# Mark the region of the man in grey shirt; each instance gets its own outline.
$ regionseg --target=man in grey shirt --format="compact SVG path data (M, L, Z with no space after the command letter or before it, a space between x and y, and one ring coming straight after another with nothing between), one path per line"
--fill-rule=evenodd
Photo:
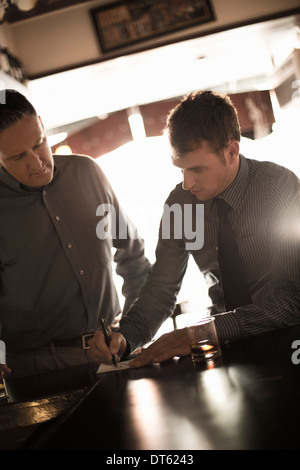
M118 333L113 334L109 349L105 346L101 333L97 333L91 343L90 355L96 360L110 361L112 353L122 355L125 348L133 350L147 343L152 339L162 322L172 314L190 254L207 280L212 304L209 312L215 316L215 325L221 344L251 337L300 323L300 180L289 170L270 162L261 162L244 158L239 152L240 128L236 111L228 97L206 91L190 94L170 113L167 124L173 164L181 169L184 182L173 190L166 201L165 214L172 207L177 205L182 209L177 214L183 214L186 207L191 208L190 217L191 226L194 231L203 213L204 246L193 245L183 231L170 230L170 236L166 237L164 232L165 222L163 214L156 254L156 262L151 270L139 297L121 323ZM247 296L230 305L225 302L225 283L232 269L234 252L230 253L227 262L228 273L222 278L218 253L220 246L217 235L220 224L217 207L220 201L228 207L229 220L234 232L244 271ZM178 355L189 354L189 349L184 330L177 330L159 338L130 365L140 366L154 360L159 361ZM240 291L236 281L235 291Z
M149 264L144 255L144 246L134 227L123 212L105 176L97 163L89 157L76 155L64 156L52 155L42 123L35 110L24 96L13 90L5 90L5 103L0 105L0 212L1 216L0 235L0 337L6 345L7 368L11 369L11 377L38 373L90 362L88 355L88 342L100 325L100 319L104 317L109 327L121 312L117 293L113 282L112 261L112 250L115 249L116 272L124 278L123 293L126 300L123 313L127 311L144 283ZM114 233L108 233L110 212L114 213ZM123 230L120 238L118 229L121 225Z

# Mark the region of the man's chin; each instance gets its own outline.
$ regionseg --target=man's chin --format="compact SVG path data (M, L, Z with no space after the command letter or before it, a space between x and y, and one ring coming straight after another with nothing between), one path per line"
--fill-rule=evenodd
M191 191L191 192L198 200L203 202L208 200L212 198L207 196L209 195L207 195L202 191Z
M45 186L51 182L53 178L53 169L48 167L41 173L39 174L32 175L32 180L34 184L34 185L38 187Z
M47 174L41 175L35 175L28 179L28 181L24 181L23 184L28 187L37 188L41 188L46 186L52 181L53 177L53 173L48 172Z

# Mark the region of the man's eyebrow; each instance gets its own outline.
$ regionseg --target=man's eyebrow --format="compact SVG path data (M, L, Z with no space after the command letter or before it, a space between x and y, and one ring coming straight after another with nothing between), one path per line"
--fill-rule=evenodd
M206 167L203 165L198 165L191 167L185 169L190 170L202 169Z
M46 135L44 132L38 139L32 148L34 148L39 145L39 144L43 142L43 141L46 137ZM18 154L13 155L9 157L7 157L7 160L9 160L17 158L25 155L26 153L26 151L25 151Z
M206 166L204 165L195 165L197 166L187 167L189 168L185 168L183 169L189 171L193 171L202 170L206 168Z

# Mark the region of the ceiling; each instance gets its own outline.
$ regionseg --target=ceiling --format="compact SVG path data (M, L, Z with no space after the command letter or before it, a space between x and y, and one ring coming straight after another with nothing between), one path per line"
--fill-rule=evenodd
M208 88L232 93L273 88L271 78L274 67L283 61L295 47L299 47L300 35L299 30L300 16L297 15L259 23L177 43L126 56L34 80L29 83L29 89L34 103L38 103L38 109L43 117L46 128L56 131L71 125L76 127L86 120L122 109L126 109L134 106L180 96L192 90Z

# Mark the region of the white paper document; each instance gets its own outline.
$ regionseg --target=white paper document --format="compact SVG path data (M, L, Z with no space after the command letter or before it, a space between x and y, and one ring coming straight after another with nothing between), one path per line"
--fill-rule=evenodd
M112 364L100 364L100 365L96 373L98 374L113 371L117 371L124 370L129 368L129 362L131 361L127 360L129 361L124 361L118 362L116 366L115 366Z

